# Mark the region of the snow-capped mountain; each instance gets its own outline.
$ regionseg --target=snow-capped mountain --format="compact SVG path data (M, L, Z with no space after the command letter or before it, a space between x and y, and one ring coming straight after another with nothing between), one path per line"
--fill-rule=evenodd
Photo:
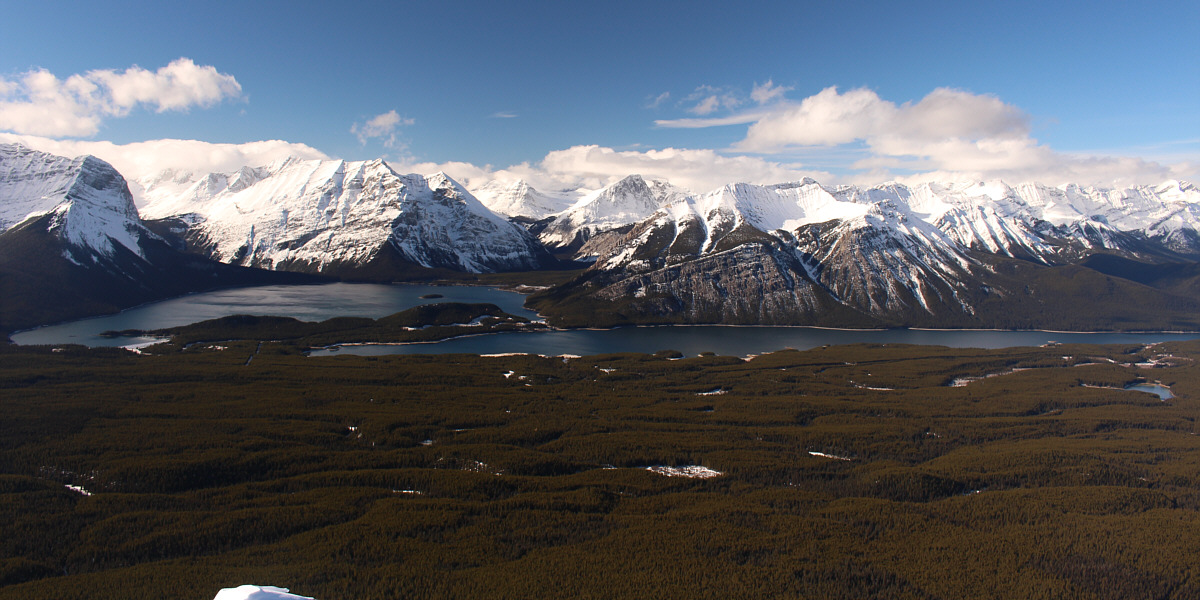
M0 145L0 289L0 332L64 319L113 312L130 306L190 292L228 286L302 281L296 276L278 276L222 265L174 250L148 229L140 217L125 179L111 165L90 155L71 159L34 151L18 145Z
M788 322L798 314L812 315L831 304L841 304L867 314L905 314L937 307L962 305L957 296L976 265L945 232L886 202L864 203L837 196L810 179L798 183L770 186L730 185L705 195L679 198L624 234L595 237L580 251L598 254L594 269L605 273L611 281L598 294L603 297L668 295L696 317L716 315L737 322ZM669 273L690 272L688 285L677 285ZM730 260L755 263L755 269L731 268ZM737 300L729 299L729 289L739 289Z
M585 273L535 298L543 312L580 325L636 321L929 326L1200 328L1200 190L1184 181L1114 190L1076 186L1009 185L999 182L826 187L811 179L776 185L731 184L701 195L634 174L592 192L543 194L524 183L484 186L482 194L527 229L492 211L447 175L399 175L382 160L358 162L289 159L227 173L164 172L136 183L141 216L126 181L110 165L92 157L61 158L15 146L0 146L0 274L6 292L0 305L0 329L111 310L180 293L243 283L281 282L288 272L318 273L349 279L391 280L435 277L440 273L530 270L557 265L546 248L595 262Z
M549 194L541 192L522 180L511 182L504 182L496 180L470 191L489 209L496 213L509 217L532 221L537 221L560 212L570 207L577 199L578 193L570 192L559 194Z
M566 209L551 216L537 228L538 239L548 247L556 249L577 249L590 238L597 234L633 224L652 215L662 207L684 200L688 192L662 180L648 180L639 175L630 175L603 188L588 194Z
M924 184L910 188L898 185L878 186L864 190L852 187L838 187L834 193L857 202L890 202L903 206L917 217L936 225L961 244L979 250L1012 256L1030 257L1051 264L1090 249L1133 250L1120 240L1126 234L1162 243L1175 252L1194 253L1200 250L1196 234L1200 227L1200 190L1188 183L1172 181L1158 186L1139 186L1118 190L1069 185L1056 188L1033 183L1011 186L1001 182L962 184Z
M852 187L825 187L809 179L800 182L768 186L734 184L706 194L674 196L646 219L623 226L610 220L610 231L593 236L576 254L597 256L592 272L574 291L611 302L629 298L645 318L694 321L818 323L813 311L833 303L879 324L982 325L978 312L1017 300L1034 292L1001 269L997 261L1018 259L1047 268L1074 264L1098 249L1137 260L1182 260L1198 254L1200 192L1189 184L1173 182L1153 188L1133 188L1121 191L995 184Z
M0 232L20 226L32 226L36 222L55 237L63 241L71 254L83 260L114 259L118 246L140 257L145 257L139 242L142 236L153 236L142 225L131 195L123 177L107 163L91 156L69 159L34 151L19 145L0 144Z
M167 173L143 183L145 203L141 212L149 219L173 219L193 249L222 262L269 269L345 273L391 257L421 267L474 272L529 270L546 265L550 258L528 232L489 210L463 187L442 173L428 176L396 174L383 160L358 162L291 159L227 174L208 174L193 181L190 175Z
M843 221L875 212L900 215L907 221L920 221L942 230L950 240L966 248L1013 257L1029 258L1048 264L1076 259L1081 251L1100 249L1134 251L1137 240L1158 242L1175 253L1200 254L1200 189L1189 183L1171 181L1155 187L1142 186L1119 190L1087 188L1072 185L1055 188L1032 183L1011 187L1001 182L965 184L922 184L911 188L898 183L865 188L850 186L825 187L808 178L799 182L767 186L734 184L706 194L671 198L665 203L695 206L690 212L717 227L712 231L743 221L765 232L780 230L791 232L801 225L836 220ZM632 225L636 220L624 220L618 212L606 221L607 230Z

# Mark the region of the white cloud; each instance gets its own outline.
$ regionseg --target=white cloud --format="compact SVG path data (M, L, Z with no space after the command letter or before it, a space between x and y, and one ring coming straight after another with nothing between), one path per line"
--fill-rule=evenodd
M492 113L491 118L509 119L516 118L519 116L513 112L503 111Z
M700 116L710 115L720 109L733 109L742 104L742 99L732 91L724 88L718 88L706 85L701 85L682 101L693 105L686 109L688 112Z
M669 91L660 94L648 103L647 108L658 108L663 105L666 101L670 99L671 95Z
M715 151L671 148L643 151L621 151L594 145L586 145L550 152L538 164L523 163L498 170L464 163L393 163L394 169L424 173L443 171L470 188L475 187L494 179L509 181L523 179L539 190L546 191L581 188L597 189L631 174L667 179L676 185L701 193L735 182L768 184L801 179L806 176L826 181L832 180L833 176L826 172L807 170L795 165L782 164L751 156L725 156Z
M799 166L782 164L748 156L726 156L710 149L685 149L667 148L660 150L636 151L617 151L610 148L591 145L574 147L549 153L539 165L543 171L563 177L593 182L595 188L633 173L651 177L664 178L693 191L704 192L735 182L760 183L774 183L800 179L806 176L827 177L828 174L802 170Z
M692 113L703 116L710 114L715 111L720 107L720 99L716 96L710 96L706 97L694 106L687 110Z
M214 67L196 65L190 58L180 58L153 72L135 65L123 71L95 70L82 74L74 74L63 80L43 69L26 72L13 80L0 79L0 130L24 134L59 137L68 136L88 136L97 133L104 118L125 116L136 107L145 106L160 112L171 110L186 110L194 106L208 107L225 99L241 97L241 86L232 75L220 73Z
M768 115L765 111L740 113L724 117L710 118L690 118L657 120L653 123L658 127L671 128L706 128L710 127L753 123L762 119Z
M350 130L364 146L370 139L379 138L383 140L383 145L388 148L397 148L397 127L411 125L416 122L412 118L401 118L395 110L390 111L373 117L363 124L354 123Z
M760 85L756 83L752 88L751 99L760 105L766 104L776 100L782 99L787 92L792 90L792 87L776 86L770 78L766 83Z
M735 152L784 156L810 156L821 147L833 151L851 149L866 156L846 166L852 171L839 180L858 183L876 183L888 179L906 180L951 179L1004 179L1011 182L1037 181L1053 185L1070 182L1108 186L1159 182L1168 178L1194 178L1200 169L1194 159L1167 164L1136 158L1068 154L1055 151L1031 137L1030 115L994 96L938 87L918 102L898 104L880 98L874 91L860 87L842 93L832 86L798 102L783 99L786 89L769 82L754 87L751 97L765 107L716 118L691 118L655 121L659 127L694 128L749 124L745 138L729 149Z
M897 111L895 104L881 100L872 90L858 89L842 94L831 87L796 104L782 105L751 125L745 139L737 144L737 149L753 152L767 152L783 150L791 146L834 145L853 142L884 128L895 119Z
M908 143L915 147L925 143L946 140L1023 139L1028 137L1030 129L1028 115L994 97L945 88L936 89L919 102L900 105L882 99L873 91L861 88L842 93L831 87L798 103L782 105L753 124L737 148L753 152L774 152L797 146L836 145L864 140L870 144L887 140L893 145Z
M215 172L232 172L244 166L260 166L290 156L305 159L329 159L327 155L307 145L276 140L260 141L240 144L212 143L194 140L163 139L126 144L116 144L106 141L58 140L41 137L0 133L0 143L19 143L35 150L67 157L73 157L90 154L110 163L130 181L157 174L167 169L189 172L199 175Z

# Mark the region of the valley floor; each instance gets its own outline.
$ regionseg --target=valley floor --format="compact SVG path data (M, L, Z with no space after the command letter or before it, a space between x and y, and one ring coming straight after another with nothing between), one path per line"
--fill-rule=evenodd
M212 598L218 589L249 583L272 584L323 600L342 598L1193 598L1199 596L1200 440L1195 421L1200 390L1200 343L967 350L920 346L838 346L742 359L716 356L676 359L670 353L566 357L464 355L306 358L280 345L255 341L195 344L177 353L149 357L115 349L0 347L0 598ZM1142 380L1169 385L1173 399L1121 388Z

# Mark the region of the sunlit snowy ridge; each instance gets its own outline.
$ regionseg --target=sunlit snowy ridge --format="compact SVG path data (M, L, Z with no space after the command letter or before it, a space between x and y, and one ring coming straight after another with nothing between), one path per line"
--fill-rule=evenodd
M0 231L7 230L29 220L50 216L48 228L71 246L88 249L109 257L119 245L141 257L142 251L137 240L148 233L142 225L131 195L122 176L104 161L88 156L71 159L49 155L13 145L0 145Z
M329 266L366 264L388 250L413 264L473 272L538 268L544 257L540 247L524 230L484 207L474 196L444 174L423 175L395 173L383 160L356 162L288 159L263 167L222 174L208 174L195 178L189 173L166 172L139 183L143 197L142 217L150 219L175 218L186 224L188 241L222 262L258 267L326 270Z
M927 183L914 186L892 183L869 187L823 185L811 179L773 185L732 184L704 193L693 193L663 181L632 175L598 191L583 194L578 200L564 195L557 213L545 213L546 195L519 181L501 189L493 182L480 196L487 205L509 216L551 220L538 237L549 246L567 246L576 236L585 237L652 218L695 223L704 227L705 238L702 250L712 246L712 232L746 223L764 232L793 231L805 225L876 217L923 223L939 229L949 240L967 247L1009 255L1023 251L1040 255L1050 251L1043 238L1052 233L1077 238L1090 247L1115 245L1117 234L1135 232L1183 248L1194 248L1196 231L1200 230L1200 190L1188 182L1168 181L1158 185L1111 189L1070 185L1052 187L1034 183L1011 185L1000 181Z
M386 246L416 264L476 272L536 268L544 258L529 233L506 219L523 217L540 243L551 248L573 247L577 258L597 258L604 249L581 247L597 234L655 219L695 235L698 255L713 249L722 235L744 224L764 232L793 232L804 226L835 221L870 226L906 226L909 232L941 245L952 244L1005 255L1028 255L1049 262L1060 249L1046 242L1048 237L1073 239L1087 248L1121 247L1123 234L1133 233L1176 249L1195 250L1200 229L1200 189L1181 180L1121 189L994 182L828 187L810 179L773 185L732 184L699 194L662 181L631 175L599 190L538 191L524 182L490 182L470 192L446 175L398 174L383 160L357 162L288 159L229 173L197 174L170 170L131 184L141 195L141 219L178 219L192 242L222 262L270 268L319 268L334 264L367 262ZM103 162L92 158L65 159L6 144L0 152L1 227L7 229L35 215L62 212L72 241L105 250L115 242L139 253L132 233L141 224L120 177ZM81 193L80 173L108 171L106 193Z

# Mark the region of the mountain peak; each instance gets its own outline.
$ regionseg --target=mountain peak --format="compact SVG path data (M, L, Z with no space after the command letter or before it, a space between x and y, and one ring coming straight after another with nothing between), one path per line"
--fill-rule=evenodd
M488 271L537 268L543 256L527 232L490 211L456 181L442 171L431 175L397 174L383 159L356 162L338 160L282 161L261 169L245 169L233 174L212 176L228 183L209 196L189 192L160 198L145 206L147 214L160 218L191 216L186 236L216 260L233 264L279 270L356 272L381 256L396 257L424 267L477 271Z
M32 150L22 145L0 145L0 197L4 200L0 208L0 228L6 230L18 224L49 214L48 230L74 248L110 257L118 244L140 256L142 252L138 239L144 233L132 195L124 178L109 163L90 155L70 159Z
M493 212L510 217L521 217L534 220L540 220L564 210L572 204L572 196L554 195L543 193L523 179L512 181L494 180L472 190L472 194Z

